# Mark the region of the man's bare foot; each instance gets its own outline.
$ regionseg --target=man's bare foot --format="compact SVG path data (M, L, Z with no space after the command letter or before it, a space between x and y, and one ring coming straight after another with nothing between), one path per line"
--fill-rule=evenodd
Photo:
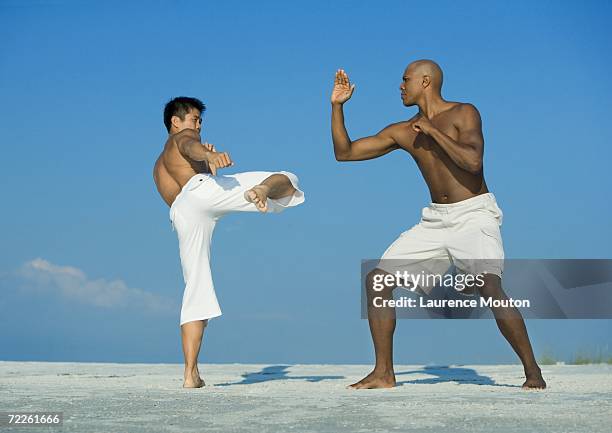
M257 185L245 192L244 197L247 201L254 204L260 212L267 212L268 209L267 204L269 189L268 185Z
M186 380L184 381L183 388L200 388L205 386L205 382L200 378L195 379L197 380L190 380L192 379Z
M194 371L185 373L184 380L183 388L199 388L205 386L205 385L204 381L200 378L199 372L197 369Z
M395 376L393 371L387 371L380 373L375 370L370 374L360 381L349 386L349 388L356 389L365 389L388 388L392 388L396 386Z
M539 368L532 372L526 374L526 380L522 386L523 389L545 389L547 385L543 378L541 374L541 370Z

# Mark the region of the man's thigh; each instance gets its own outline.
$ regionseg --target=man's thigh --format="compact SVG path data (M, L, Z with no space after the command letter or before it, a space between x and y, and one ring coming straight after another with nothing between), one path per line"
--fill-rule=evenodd
M426 275L443 275L450 266L450 261L444 245L444 236L441 229L435 228L426 228L420 222L409 230L402 233L386 250L378 263L377 268L391 274L413 281L420 275L421 277L418 289L425 293L430 293L435 285L433 277L425 280ZM402 286L412 290L417 288Z
M458 224L456 229L450 231L448 241L448 251L455 265L459 271L476 275L486 273L496 275L501 278L503 272L504 252L503 244L499 222L494 216L486 213L476 213L461 224Z

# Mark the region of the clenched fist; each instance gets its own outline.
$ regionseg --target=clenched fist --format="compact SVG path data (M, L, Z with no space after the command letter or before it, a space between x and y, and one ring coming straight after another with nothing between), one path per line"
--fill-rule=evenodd
M412 126L413 130L417 132L421 132L425 134L429 135L431 130L431 129L435 127L433 125L429 119L422 115L421 115L413 122Z
M214 145L207 142L202 143L202 145L209 151L215 152L216 150Z
M207 155L206 161L208 162L209 168L212 175L215 176L218 169L228 167L233 165L233 161L230 158L229 154L226 152L218 152L211 150Z

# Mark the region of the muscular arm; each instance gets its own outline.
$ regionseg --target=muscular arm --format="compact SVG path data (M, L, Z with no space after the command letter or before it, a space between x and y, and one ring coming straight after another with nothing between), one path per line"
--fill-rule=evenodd
M202 145L199 134L194 129L185 129L176 135L176 141L179 152L184 156L194 161L207 161L209 156L212 152Z
M482 167L484 140L482 133L481 118L476 108L470 104L464 104L458 109L460 110L455 125L459 131L459 135L456 141L436 128L432 125L429 130L424 132L431 136L459 167L473 174L481 173Z
M175 135L176 143L179 151L185 158L199 162L205 161L208 166L206 170L216 177L217 169L232 166L233 162L227 152L216 152L213 145L208 144L202 145L199 134L194 129L186 129Z
M343 109L341 104L332 104L332 138L334 146L334 152L337 161L353 161L373 159L379 157L399 148L392 135L393 125L388 126L375 135L351 141L345 127Z

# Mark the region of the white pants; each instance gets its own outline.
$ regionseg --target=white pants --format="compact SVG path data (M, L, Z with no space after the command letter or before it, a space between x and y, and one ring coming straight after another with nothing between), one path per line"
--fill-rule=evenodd
M384 253L377 267L392 274L407 272L414 275L422 273L442 275L454 264L458 271L476 275L486 273L502 276L504 255L503 245L500 231L503 215L492 193L485 193L459 202L448 204L431 203L428 207L423 208L421 221L409 230L402 233L397 240L392 243ZM430 293L433 286L420 286L421 292Z
M170 220L178 235L181 264L185 283L180 320L180 325L191 321L204 320L219 316L221 312L214 289L210 266L210 247L213 231L218 219L229 212L259 212L256 206L244 199L244 193L273 174L285 174L297 191L291 196L275 200L267 199L268 212L281 212L284 208L296 206L304 202L304 194L298 187L298 178L292 173L283 171L277 172L261 172L247 172L224 176L214 176L207 174L196 174L185 184L170 208Z

